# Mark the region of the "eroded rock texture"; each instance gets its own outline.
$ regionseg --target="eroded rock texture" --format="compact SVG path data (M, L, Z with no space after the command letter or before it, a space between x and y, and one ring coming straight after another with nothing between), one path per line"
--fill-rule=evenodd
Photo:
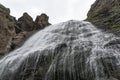
M15 19L14 17L10 16L10 10L9 9L4 7L4 6L0 4L0 55L2 55L6 53L10 50L10 46L12 41L12 39L15 35L15 28L16 24Z
M34 27L34 22L32 18L28 13L24 13L22 17L19 18L17 23L18 25L18 29L17 30L18 32L23 31L32 31Z
M42 14L39 16L37 16L35 22L34 22L32 18L28 13L24 13L23 16L18 19L17 23L18 27L17 25L16 30L17 35L13 38L12 46L12 50L19 47L23 44L26 39L39 30L44 29L42 28L46 28L45 27L50 25L49 21L48 23L49 18L46 14Z
M49 21L48 23L49 17L45 14L44 13L42 14L41 15L36 17L35 24L36 27L34 28L38 29L42 29L46 26L50 25Z
M0 56L5 54L9 52L10 51L14 50L16 48L20 47L24 42L27 38L39 30L44 28L49 25L51 24L48 22L49 18L46 14L42 14L36 18L35 23L33 20L31 16L27 13L23 13L23 15L17 20L12 16L10 14L10 9L5 7L1 4L0 5Z
M87 20L93 23L101 28L105 29L106 30L110 30L120 32L120 0L96 0L94 4L92 6L89 12L88 11L88 16Z

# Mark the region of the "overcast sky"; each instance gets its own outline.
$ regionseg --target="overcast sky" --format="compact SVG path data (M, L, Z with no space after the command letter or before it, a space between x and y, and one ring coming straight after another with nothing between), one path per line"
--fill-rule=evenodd
M11 15L16 16L14 17L19 18L24 12L28 12L29 15L33 17L34 20L38 14L39 16L42 13L46 13L49 17L49 21L53 24L60 23L58 22L63 22L65 21L74 19L75 20L83 20L87 17L87 13L90 8L91 4L93 4L95 0L0 0L0 3L9 8L10 8L11 12Z

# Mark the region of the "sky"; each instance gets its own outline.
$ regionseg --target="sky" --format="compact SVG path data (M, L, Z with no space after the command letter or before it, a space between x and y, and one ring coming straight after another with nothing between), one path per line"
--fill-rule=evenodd
M15 17L17 18L15 19L17 19L22 16L23 13L26 12L35 20L36 16L41 14L42 13L46 13L49 17L49 22L53 24L54 24L67 21L70 20L82 20L86 19L87 15L88 10L89 12L90 6L96 1L94 0L0 0L0 3L4 5L6 7L10 8L11 12L11 15Z

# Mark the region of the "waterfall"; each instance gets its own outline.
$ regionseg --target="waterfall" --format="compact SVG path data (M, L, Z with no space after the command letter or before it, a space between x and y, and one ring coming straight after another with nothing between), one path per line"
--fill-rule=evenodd
M17 49L0 59L0 80L120 80L120 37L115 36L114 34L105 32L98 29L93 25L89 22L81 21L76 21L73 20L65 22L58 24L49 26L43 30L40 31L35 34L26 41L21 47Z

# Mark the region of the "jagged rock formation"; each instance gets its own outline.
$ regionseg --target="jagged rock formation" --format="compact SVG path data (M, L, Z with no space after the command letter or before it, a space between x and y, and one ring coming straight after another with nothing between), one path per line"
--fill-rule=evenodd
M50 25L49 21L48 23L49 18L46 14L42 13L44 14L40 14L42 15L36 17L35 24L36 27L34 28L39 29L43 29L45 25L46 26Z
M115 31L120 32L120 0L96 0L96 1L92 6L89 12L88 11L88 16L87 20L94 23L96 25L101 27L99 28L102 28L106 30L111 30Z
M11 47L11 50L15 50L14 49L19 47L23 44L26 39L27 37L28 39L29 34L31 34L34 30L34 26L35 24L31 16L27 13L23 13L23 15L18 19L17 23L17 27L15 28L16 30L17 35L15 35L15 37L13 39Z
M5 54L6 53L7 53L12 50L13 50L18 47L20 47L29 36L33 34L37 31L44 28L49 25L51 24L48 21L49 17L45 14L43 14L39 16L37 16L35 23L32 18L28 13L24 13L23 16L18 19L18 21L13 17L10 15L10 9L5 7L1 4L0 5L0 56Z
M35 22L33 20L31 16L27 13L23 13L23 16L18 19L17 24L18 25L16 29L16 31L17 35L13 38L12 46L11 44L12 50L16 48L21 46L28 37L37 31L42 29L45 28L45 27L50 25L49 21L48 23L49 18L46 14L42 14L39 16L37 16Z
M22 17L19 18L17 22L18 28L16 29L18 32L23 31L32 31L34 26L34 22L32 18L28 13L24 13Z
M15 35L15 28L16 24L15 19L14 17L10 16L10 10L9 9L4 7L4 6L0 4L0 55L2 55L8 52L9 51L12 40L12 39Z

